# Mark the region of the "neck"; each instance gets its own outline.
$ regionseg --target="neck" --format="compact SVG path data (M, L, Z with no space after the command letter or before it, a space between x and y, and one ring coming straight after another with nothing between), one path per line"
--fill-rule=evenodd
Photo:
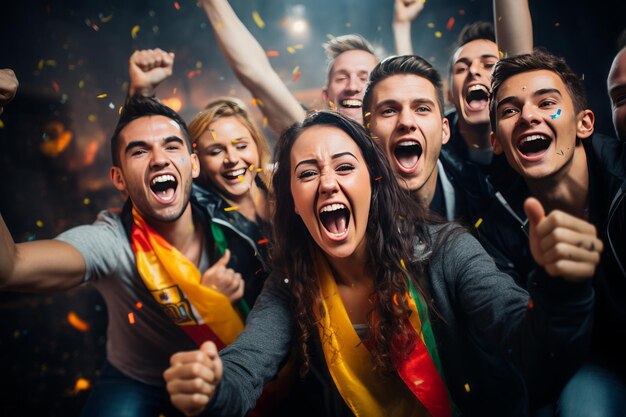
M544 178L536 180L526 180L527 184L532 194L537 197L544 207L547 213L553 210L560 210L580 218L587 219L588 215L589 175L585 150L580 144L576 149L571 161L567 164L557 173L548 178Z
M491 148L490 137L491 128L488 122L476 124L469 124L461 118L459 118L458 125L459 131L468 149L487 149Z
M249 220L255 222L257 221L257 216L264 220L268 220L269 216L267 205L267 200L266 193L257 186L255 181L253 181L250 190L245 194L234 200L224 197L228 201L232 204L237 206L239 212Z
M327 258L333 272L336 281L338 285L344 285L350 287L355 287L370 283L374 280L371 274L371 267L369 267L367 260L367 255L365 250L357 250L352 256L345 258Z
M422 206L428 209L433 199L436 190L438 175L438 166L436 166L431 175L419 189L413 190L412 194Z
M158 222L150 223L151 227L160 234L163 238L177 249L191 261L197 265L199 261L202 247L203 233L201 227L196 227L192 217L191 205L188 204L183 213L176 221L170 222Z

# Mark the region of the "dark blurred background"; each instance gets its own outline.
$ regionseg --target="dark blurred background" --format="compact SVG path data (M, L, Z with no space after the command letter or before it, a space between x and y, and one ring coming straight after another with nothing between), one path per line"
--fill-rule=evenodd
M207 18L194 1L79 0L48 2L25 0L3 3L0 14L0 68L13 68L20 81L19 94L0 117L0 211L17 242L49 238L72 226L93 221L98 211L123 203L107 178L110 164L108 141L127 91L128 59L135 49L159 47L176 53L174 76L159 88L158 95L189 120L212 96L237 95L251 104L260 124L263 120L250 95L237 83L216 46ZM93 288L83 287L65 293L43 294L0 293L0 416L77 416L105 355L106 306ZM271 63L302 103L313 108L322 106L320 92L325 80L325 59L321 45L330 37L355 32L366 36L384 55L394 53L391 29L393 0L232 0L237 13L267 51L272 51ZM620 31L626 27L624 2L568 0L531 1L536 44L567 58L572 68L584 78L599 131L613 136L605 78L616 49L615 41ZM413 25L414 49L447 75L447 63L456 37L464 24L477 20L492 20L491 0L429 0ZM304 18L309 27L297 34L293 27L298 18ZM254 11L264 21L264 28L253 18ZM275 137L266 129L271 141Z

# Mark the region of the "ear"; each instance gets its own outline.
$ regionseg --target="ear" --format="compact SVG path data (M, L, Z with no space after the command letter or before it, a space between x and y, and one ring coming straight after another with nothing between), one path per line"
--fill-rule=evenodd
M197 154L193 153L190 155L192 170L192 178L196 178L199 176L200 172L200 167L199 160Z
M116 189L117 189L122 192L126 192L126 186L122 171L120 167L114 166L110 168L110 177L112 182Z
M324 103L328 103L329 101L328 88L326 85L322 90L322 99Z
M450 128L448 119L444 117L442 121L442 145L447 143L449 141L450 137Z
M450 84L448 84L448 88L446 90L446 96L448 103L452 105L454 103L452 93L450 86Z
M585 139L589 137L594 133L594 127L595 115L590 109L586 109L579 112L577 116L577 137L581 139Z
M496 155L502 154L503 150L503 149L500 144L496 137L495 133L493 132L494 131L490 132L490 139L491 145L493 149L494 154L498 154Z

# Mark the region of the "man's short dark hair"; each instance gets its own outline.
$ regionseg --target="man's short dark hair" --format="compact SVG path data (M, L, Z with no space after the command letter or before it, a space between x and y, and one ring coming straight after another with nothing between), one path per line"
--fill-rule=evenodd
M626 48L626 29L624 29L620 34L617 39L617 46L618 52L625 48Z
M550 71L558 75L564 83L573 102L575 111L577 113L587 108L587 101L584 86L578 75L573 72L564 59L548 52L542 49L535 49L532 53L513 56L500 59L496 64L493 71L489 109L491 126L492 130L496 131L496 98L499 90L504 82L509 78L518 74L531 71L546 70Z
M164 116L176 122L183 133L185 141L191 154L192 148L190 135L187 127L183 119L174 111L155 98L149 97L145 97L138 95L134 95L127 100L123 108L117 125L111 139L111 156L113 166L120 166L119 139L120 132L131 122L142 117L154 116L159 115Z
M435 88L440 112L443 118L444 108L443 90L441 76L437 71L428 61L421 57L416 55L404 55L402 56L394 56L386 58L374 67L369 76L369 80L364 95L362 110L364 113L364 120L367 121L366 115L371 111L373 90L378 83L394 75L415 75L426 79L433 84Z

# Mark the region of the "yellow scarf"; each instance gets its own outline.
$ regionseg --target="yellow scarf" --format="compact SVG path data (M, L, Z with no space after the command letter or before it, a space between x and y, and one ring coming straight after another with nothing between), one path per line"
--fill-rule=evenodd
M133 207L132 211L134 222L131 235L131 245L136 255L137 270L147 288L168 317L179 326L199 345L208 340L214 341L219 349L233 342L239 333L243 330L244 324L238 313L234 309L228 297L219 292L201 284L201 273L195 265L147 224Z
M399 375L382 376L373 371L373 362L371 354L354 329L343 304L334 278L323 255L316 253L314 268L321 296L321 302L324 315L318 318L318 328L327 365L334 382L343 399L357 417L410 416L451 416L451 411L449 398L444 384L429 356L422 339L420 319L415 302L407 294L407 300L411 309L410 324L420 338L416 347L408 358L396 364Z

